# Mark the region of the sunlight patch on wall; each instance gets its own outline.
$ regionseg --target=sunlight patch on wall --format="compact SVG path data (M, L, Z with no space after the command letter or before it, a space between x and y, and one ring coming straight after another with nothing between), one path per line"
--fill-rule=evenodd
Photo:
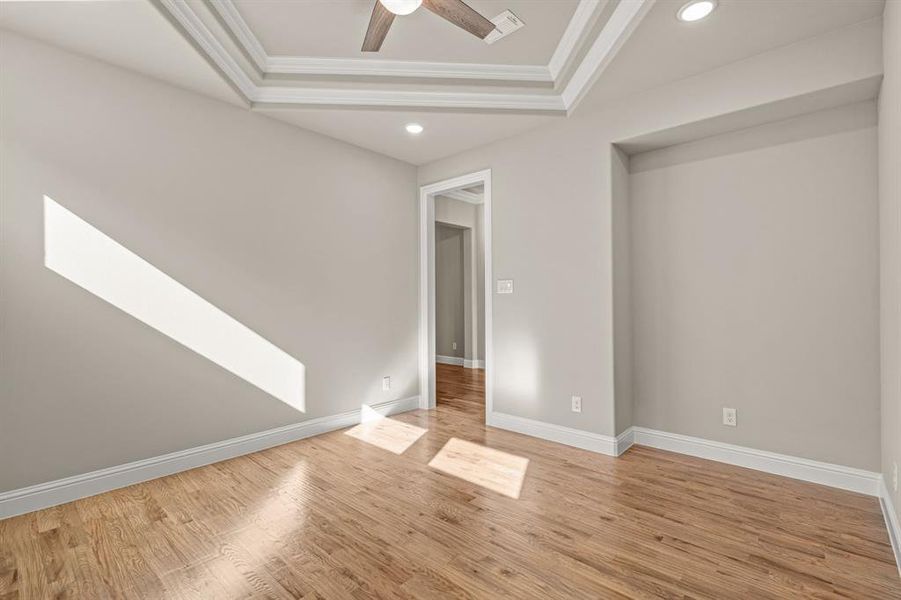
M498 388L503 390L506 397L515 399L516 404L521 410L538 405L539 375L541 370L536 341L533 337L524 332L514 332L508 341L504 343L503 350L508 357L504 362L504 368L497 382Z
M454 476L515 499L519 498L529 463L528 459L510 454L481 445L456 438L451 438L432 460L429 466L447 474Z
M259 335L48 197L44 195L45 266L153 328L301 412L305 411L305 368L303 364Z
M428 431L426 429L383 416L367 405L362 405L361 410L361 424L356 426L345 432L345 434L398 455L402 454L423 435Z

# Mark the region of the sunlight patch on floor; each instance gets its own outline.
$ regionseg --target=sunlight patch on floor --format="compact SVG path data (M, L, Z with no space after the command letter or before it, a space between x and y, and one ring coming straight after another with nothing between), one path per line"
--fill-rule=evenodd
M528 459L456 438L451 438L429 464L430 467L515 499L519 498L529 463Z
M356 426L345 432L345 434L398 455L402 454L428 431L423 428L382 416L365 404L361 411L361 424Z

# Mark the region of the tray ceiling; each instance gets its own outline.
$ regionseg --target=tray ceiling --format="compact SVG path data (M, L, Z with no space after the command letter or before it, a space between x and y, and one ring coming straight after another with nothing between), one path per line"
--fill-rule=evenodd
M363 56L358 50L373 0L353 0L346 2L280 2L232 0L157 0L186 35L253 105L391 107L564 113L574 107L586 89L610 61L653 4L655 0L555 0L547 2L528 0L472 0L485 14L492 15L501 5L516 8L528 25L490 46L424 11L397 19L402 26L391 30L390 37L398 40L391 55ZM413 56L439 56L443 61L408 60ZM277 51L316 52L312 55L272 54ZM507 62L465 62L474 58ZM465 43L453 42L457 36Z
M415 164L423 164L563 119L581 95L580 112L612 100L662 85L781 46L880 15L882 0L722 0L709 21L689 25L676 22L675 13L681 0L579 0L547 64L406 61L381 57L371 58L278 55L257 40L257 48L248 47L257 37L240 12L245 0L162 0L115 2L0 2L0 27L25 35L249 109L255 112ZM426 128L420 136L410 136L403 128L413 121ZM528 19L526 27L495 45L499 46L535 29ZM640 9L636 12L615 11L625 1ZM533 0L537 4L555 5L558 0ZM304 6L307 2L272 2ZM517 3L503 3L515 11Z
M387 59L391 60L532 65L547 65L578 5L578 0L555 0L551 2L537 2L533 0L471 0L467 3L489 19L509 9L527 25L498 43L490 45L423 9L401 18L396 19L379 53L375 55L362 53L360 47L372 13L373 0L310 0L299 2L286 2L282 0L233 0L236 9L265 50L270 55L334 58Z

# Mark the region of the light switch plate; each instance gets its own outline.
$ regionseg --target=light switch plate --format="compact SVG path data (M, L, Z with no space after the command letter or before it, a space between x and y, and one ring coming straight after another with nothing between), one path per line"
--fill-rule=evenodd
M391 380L390 376L385 376L382 380L382 390L385 391L389 391L390 389L391 384Z
M513 294L513 282L512 278L507 280L497 280L497 294Z

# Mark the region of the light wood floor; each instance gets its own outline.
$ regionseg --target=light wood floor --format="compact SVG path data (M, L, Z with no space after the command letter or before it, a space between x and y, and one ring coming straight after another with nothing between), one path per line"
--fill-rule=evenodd
M0 598L520 598L856 598L901 598L901 585L876 499L647 448L634 447L618 460L482 426L481 372L440 365L439 409L406 413L372 431L336 432L0 522ZM392 451L376 446L397 426L403 443ZM529 462L519 491L515 489L525 459Z

